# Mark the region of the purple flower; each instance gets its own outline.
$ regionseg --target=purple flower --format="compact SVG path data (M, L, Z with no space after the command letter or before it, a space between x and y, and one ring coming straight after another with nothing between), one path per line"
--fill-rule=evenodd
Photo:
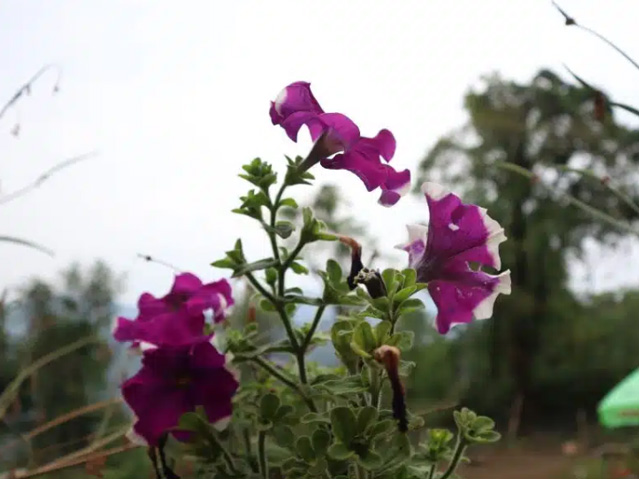
M320 160L323 167L330 169L346 169L356 174L364 183L369 192L379 187L382 191L379 203L387 207L396 203L410 187L410 170L398 172L387 164L394 156L396 145L395 139L390 131L383 129L373 138L362 137L357 126L345 115L338 113L325 113L313 95L308 82L296 82L286 87L271 104L270 114L273 125L281 125L292 140L296 142L299 130L304 124L308 127L312 140L316 143L309 157L311 165Z
M197 406L203 406L210 423L215 423L230 417L232 410L232 398L238 387L238 382L234 376L225 366L225 357L205 338L195 344L178 347L165 347L145 350L140 371L122 385L122 393L126 402L134 412L137 418L133 428L135 434L145 439L149 445L156 445L163 434L170 431L178 425L179 418L184 413L194 411ZM178 440L186 436L177 434Z
M142 294L138 301L139 315L134 321L121 317L117 318L113 334L116 341L125 341L146 342L159 346L188 344L203 336L205 320L204 312L212 309L214 322L219 322L224 319L227 308L234 304L229 283L224 279L204 285L201 280L191 273L185 273L176 276L172 289L168 294L161 298L156 298L148 293Z
M428 290L438 309L436 322L439 333L445 334L453 324L470 322L474 318L483 320L492 316L494 302L499 294L511 294L510 270L493 276L478 269L471 269L470 262L500 270L499 244L506 240L503 228L494 220L488 216L486 210L477 206L464 204L458 197L434 183L423 183L422 188L430 213L429 225L408 225L409 243L400 247L409 253L409 266L417 270L417 281L428 283Z

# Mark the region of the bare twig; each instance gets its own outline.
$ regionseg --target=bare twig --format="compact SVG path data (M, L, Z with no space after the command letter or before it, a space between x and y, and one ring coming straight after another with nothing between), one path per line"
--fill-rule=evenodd
M55 84L54 83L53 94L59 90L59 84L61 77L62 70L58 65L52 64L48 64L41 68L23 85L13 95L0 110L0 119L4 116L8 109L15 105L20 98L25 95L29 95L34 84L41 77L48 71L53 69L57 71L57 76Z
M138 255L137 256L145 261L155 263L166 267L178 273L182 272L181 271L180 269L169 263L158 259L149 255L138 253Z
M32 248L44 253L50 256L54 256L54 253L49 249L45 247L30 241L10 236L0 236L0 242L7 242L24 246Z
M614 49L630 62L635 68L639 69L639 64L631 57L607 38L596 31L577 22L574 18L569 15L562 9L561 9L557 3L553 1L553 4L565 19L565 24L569 26L573 25L595 36L607 44Z
M57 164L43 173L33 182L9 194L0 197L0 205L10 202L22 196L30 191L39 187L54 174L72 165L91 158L95 157L98 153L94 151L67 159Z

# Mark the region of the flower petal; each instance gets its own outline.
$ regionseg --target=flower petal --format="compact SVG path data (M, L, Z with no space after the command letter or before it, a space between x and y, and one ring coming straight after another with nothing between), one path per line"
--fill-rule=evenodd
M488 216L485 209L462 203L459 197L449 192L439 185L432 183L423 183L422 190L426 197L430 211L429 234L427 245L427 255L430 261L437 262L443 262L455 257L460 260L477 263L495 268L500 267L498 251L498 245L506 239L503 230L498 223Z
M198 277L191 273L183 273L176 276L170 294L179 294L188 295L196 293L202 286L202 281Z
M428 287L429 292L438 309L436 320L437 329L442 334L447 333L452 325L471 322L473 318L478 319L486 319L492 315L493 304L498 294L510 294L510 275L508 271L496 276L490 275L481 271L474 271L468 268L466 270L448 271L442 278L438 278L429 282Z
M313 113L317 115L324 112L312 93L308 82L299 81L291 84L284 88L278 95L276 99L272 104L271 118L274 124L279 124L279 119L288 117L294 113L303 111Z
M232 295L231 286L227 280L223 279L216 282L210 283L203 286L186 302L186 307L189 315L199 315L211 308L214 312L214 318L215 322L219 322L225 319L227 310L234 302Z
M410 189L411 175L409 169L399 172L395 171L392 167L385 165L387 172L387 178L385 182L381 187L383 191L378 202L384 206L391 206L397 203Z

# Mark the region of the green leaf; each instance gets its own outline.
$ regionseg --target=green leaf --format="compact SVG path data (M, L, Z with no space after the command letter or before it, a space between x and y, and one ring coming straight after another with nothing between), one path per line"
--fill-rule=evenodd
M491 418L484 416L478 416L473 422L471 426L473 430L477 433L481 433L486 431L493 430L495 426L495 422Z
M377 409L371 406L367 406L359 410L357 417L357 430L361 433L365 432L369 426L377 419L378 413Z
M318 423L323 423L330 424L329 418L322 414L312 412L308 413L301 417L300 421L305 424Z
M393 300L396 304L402 302L406 300L417 291L417 287L414 285L402 289L397 292L393 298Z
M499 441L501 438L501 434L496 431L492 430L491 431L487 431L480 434L474 437L472 441L479 443L493 443Z
M274 285L277 280L278 273L276 268L272 267L266 269L265 275L265 279L268 285Z
M354 455L354 452L348 449L346 445L342 443L333 443L328 449L328 455L333 459L339 461L343 461L348 459Z
M290 405L281 405L278 409L274 417L275 420L280 420L284 418L294 412L295 409Z
M260 405L260 412L261 416L265 419L272 419L276 417L276 414L280 406L280 400L278 396L270 393L265 395L261 398Z
M307 462L312 462L315 458L315 453L312 444L310 436L301 436L296 443L296 447L298 454Z
M292 262L290 266L291 268L296 274L305 275L309 273L309 271L306 267L299 263L294 261L295 262Z
M271 267L275 267L279 265L279 261L273 258L267 258L261 260L250 263L247 263L240 265L235 270L232 277L239 277L247 273L260 270L266 269Z
M414 298L409 298L401 303L399 307L397 308L397 312L399 316L424 309L424 304L420 299Z
M298 208L298 205L296 201L292 198L285 198L280 201L280 205L296 209Z
M334 380L329 380L320 385L331 393L337 395L353 394L366 391L368 390L368 385L363 383L360 376L347 376Z
M324 429L316 429L312 436L312 442L316 457L325 455L329 446L331 437L329 433Z
M330 282L335 284L341 282L342 276L342 270L340 264L330 258L327 262L326 269Z
M364 357L370 357L370 353L376 348L377 342L371 326L368 322L362 321L355 327L351 343L351 349L358 354Z
M382 272L382 277L384 281L386 288L389 297L392 297L395 293L397 289L400 285L399 280L399 272L394 269L387 269Z
M371 470L379 468L382 464L382 460L381 456L372 450L368 449L368 450L358 454L358 461L361 466L367 470Z
M330 412L331 422L333 433L338 440L345 444L349 444L355 436L357 431L356 424L356 419L354 414L350 407L340 406L333 408Z
M285 239L289 237L295 229L294 225L290 222L286 221L280 221L276 223L274 230L276 234Z
M396 429L396 421L390 419L388 420L380 421L375 423L371 428L369 432L370 436L373 437L387 433Z
M411 331L401 331L394 334L389 338L387 340L385 344L392 346L396 346L398 348L402 351L407 351L411 349L413 344L414 337L414 333Z
M382 321L377 324L375 328L376 346L379 346L385 343L389 332L393 325L388 321Z
M268 300L268 299L264 298L260 300L260 307L263 311L270 312L275 312L276 310L275 306Z
M292 448L295 442L295 435L293 431L289 426L278 424L273 429L272 433L274 437L277 444L283 447Z
M416 273L415 269L410 268L402 270L402 274L404 277L404 281L402 287L403 288L407 288L416 284Z

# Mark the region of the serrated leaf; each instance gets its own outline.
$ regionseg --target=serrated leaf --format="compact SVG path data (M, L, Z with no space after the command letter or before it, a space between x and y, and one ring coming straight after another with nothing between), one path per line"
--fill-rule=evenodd
M357 432L356 425L356 419L354 414L350 407L340 406L333 408L330 412L331 422L333 433L338 440L345 444L349 444L355 436Z

